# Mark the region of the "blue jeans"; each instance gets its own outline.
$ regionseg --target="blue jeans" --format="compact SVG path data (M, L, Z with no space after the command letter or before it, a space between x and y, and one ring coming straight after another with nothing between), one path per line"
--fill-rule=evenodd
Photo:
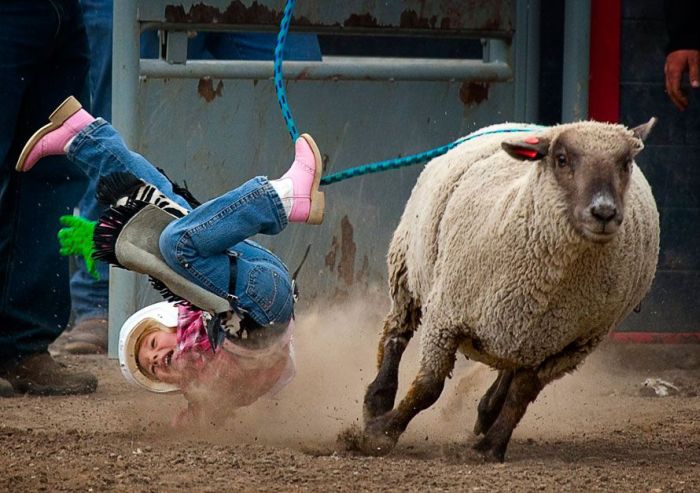
M22 147L33 132L45 124L50 113L69 95L84 97L88 63L88 46L78 0L2 0L0 4L0 100L3 106L0 115L0 161L3 165L0 177L0 364L12 359L43 351L62 332L69 315L68 260L58 254L58 216L71 213L85 189L86 179L63 157L46 158L29 173L15 173L14 166Z
M265 177L255 177L241 186L203 204L186 216L172 222L163 232L160 239L160 250L168 265L183 276L221 297L229 295L230 277L230 256L236 257L237 275L234 295L238 298L237 309L248 314L259 324L286 323L291 319L293 306L291 280L286 266L270 251L247 239L258 233L272 235L279 233L287 224L287 217L280 199Z
M289 273L282 261L271 252L247 238L259 233L271 235L278 233L287 226L287 216L278 196L265 177L256 177L241 186L205 203L193 210L182 198L173 192L171 183L144 158L138 154L128 150L116 130L104 120L98 119L80 132L69 148L68 158L93 180L113 172L126 171L157 187L170 198L191 211L188 215L172 222L161 235L160 246L163 257L171 268L194 283L222 297L233 294L237 297L236 309L248 314L259 324L287 323L293 315L293 295ZM237 273L234 293L230 293L230 258L236 257Z
M209 60L224 59L237 60L273 60L277 39L277 33L230 33L200 32L188 40L187 59ZM283 55L285 60L308 61L321 61L322 55L316 34L292 33L287 38ZM141 57L146 58L157 58L159 49L159 39L156 31L147 31L141 35Z
M91 52L90 72L91 102L89 106L92 114L111 120L111 98L112 32L113 0L81 0ZM273 58L276 41L276 33L223 33L203 32L188 40L188 59L220 59L269 60ZM75 322L90 318L106 318L108 310L108 280L109 272L107 264L98 264L99 281L95 280L88 274L83 259L77 259L77 268L71 278L71 296ZM316 35L294 33L288 36L284 54L286 60L321 60L321 52ZM90 180L88 187L79 204L80 215L94 221L105 211L95 200L96 180ZM156 31L148 31L141 36L141 57L154 58L158 56L158 37Z
M113 4L112 0L80 0L84 17L90 51L90 61L89 76L90 98L83 101L92 114L111 120L111 103L112 81L111 77L112 53L112 30ZM70 282L72 309L75 316L74 324L89 318L107 318L109 283L109 264L99 262L96 267L100 280L95 280L87 271L83 258L75 258L76 268L71 277ZM97 220L104 211L95 198L97 180L90 180L83 196L78 205L81 216L91 220Z

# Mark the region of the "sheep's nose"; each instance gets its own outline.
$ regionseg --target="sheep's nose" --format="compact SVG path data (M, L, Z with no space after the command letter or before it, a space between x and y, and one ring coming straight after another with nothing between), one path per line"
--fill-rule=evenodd
M601 222L606 223L613 219L617 213L617 209L614 204L606 201L597 203L590 208L591 215Z

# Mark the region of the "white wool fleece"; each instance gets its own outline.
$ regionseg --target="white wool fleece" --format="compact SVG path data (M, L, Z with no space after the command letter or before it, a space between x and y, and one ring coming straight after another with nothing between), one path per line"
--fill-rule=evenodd
M623 320L649 290L655 271L659 246L659 216L649 186L640 169L634 165L626 198L625 219L616 237L605 245L589 242L573 229L566 216L566 202L552 175L540 162L517 161L501 149L501 141L525 137L528 133L491 134L464 143L428 164L417 182L393 238L388 255L390 282L405 278L409 296L422 311L422 346L437 344L444 348L446 339L454 338L468 357L499 368L538 367L544 380L554 379L571 367L544 362L573 345L586 353ZM552 140L562 131L573 128L587 134L596 150L615 150L606 137L621 131L631 138L631 132L623 126L584 122L541 129L538 134ZM522 124L504 124L493 128L523 127ZM394 303L409 303L404 299L394 299ZM402 291L391 286L393 294ZM423 354L424 360L430 360L430 354Z

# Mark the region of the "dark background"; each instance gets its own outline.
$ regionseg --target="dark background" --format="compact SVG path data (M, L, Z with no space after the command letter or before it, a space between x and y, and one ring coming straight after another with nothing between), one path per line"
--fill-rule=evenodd
M632 127L648 121L651 116L656 116L659 121L637 161L650 184L659 209L661 225L661 249L657 274L651 291L641 306L641 312L632 314L619 330L653 332L700 332L700 254L700 93L687 87L691 102L687 111L679 112L664 93L664 74L665 48L667 41L662 0L622 0L620 91L619 122ZM319 36L323 54L456 58L481 58L481 46L477 40L409 38L400 37ZM541 36L539 124L559 124L561 117L564 4L561 0L541 0Z
M665 47L668 41L664 20L663 3L659 0L622 0L620 91L620 122L632 127L645 122L654 115L659 121L637 161L649 181L659 209L661 225L661 249L657 274L651 292L642 304L642 311L629 317L623 325L621 331L670 332L700 332L700 304L697 299L700 288L700 227L700 98L697 90L686 89L690 96L690 107L684 112L678 111L665 94L663 69L665 60ZM551 124L560 121L561 99L564 1L542 0L540 104L540 123Z

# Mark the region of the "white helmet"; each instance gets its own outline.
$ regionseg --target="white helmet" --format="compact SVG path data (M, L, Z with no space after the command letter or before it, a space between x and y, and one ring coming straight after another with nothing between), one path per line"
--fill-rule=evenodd
M177 327L178 309L172 302L160 302L148 306L138 311L129 317L122 326L120 330L118 352L119 350L119 362L122 373L128 382L144 389L158 393L167 393L181 390L177 385L161 382L154 380L143 373L137 362L137 342L149 324L142 323L150 318L167 327Z

